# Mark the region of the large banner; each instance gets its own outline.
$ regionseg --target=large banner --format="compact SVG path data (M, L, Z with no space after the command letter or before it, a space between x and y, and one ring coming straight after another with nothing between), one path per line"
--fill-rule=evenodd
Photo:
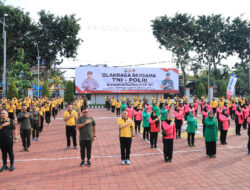
M237 81L237 76L233 74L232 74L230 78L227 90L227 98L229 98L233 93L235 85Z
M164 68L133 68L111 67L77 67L75 71L75 89L77 94L86 93L179 93L179 74L177 69L171 68L168 69Z

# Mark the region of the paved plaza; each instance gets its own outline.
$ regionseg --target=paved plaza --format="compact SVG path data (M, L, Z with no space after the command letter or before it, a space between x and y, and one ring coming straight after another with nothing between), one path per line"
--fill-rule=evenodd
M234 122L231 120L231 127L228 137L228 145L217 144L217 158L208 158L205 154L205 144L202 135L202 129L200 126L195 139L195 147L189 148L187 142L186 135L183 128L182 139L178 139L174 141L174 151L172 164L163 162L163 157L162 152L163 148L161 136L158 139L158 149L151 149L149 143L143 140L142 136L137 134L132 143L131 162L131 166L120 166L119 131L117 125L117 117L104 109L91 109L88 114L96 119L97 127L97 140L93 143L92 154L92 167L79 167L80 161L80 151L72 149L65 151L66 145L65 124L62 118L63 111L60 112L57 119L52 121L52 125L46 126L44 131L41 135L39 142L32 142L30 152L20 152L22 149L20 138L14 146L15 154L15 164L16 170L13 172L6 171L0 174L0 190L29 189L37 190L50 189L56 190L64 189L66 190L71 189L96 190L100 189L115 190L132 190L139 189L144 190L149 189L153 190L158 189L184 190L188 189L192 190L199 189L223 189L228 190L233 189L250 189L250 156L247 155L247 144L248 138L246 129L241 131L242 136L234 136Z

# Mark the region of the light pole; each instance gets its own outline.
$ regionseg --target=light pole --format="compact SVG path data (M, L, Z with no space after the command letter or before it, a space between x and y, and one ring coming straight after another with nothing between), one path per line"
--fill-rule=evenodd
M8 15L9 14L4 14L3 19L3 42L4 40L3 49L3 96L6 96L6 88L7 90L6 86L7 84L6 77L6 38L5 23L5 19Z
M38 98L40 98L40 63L39 48L38 44L35 40L34 44L35 43L37 50L38 56L37 54L38 68Z
M210 87L209 89L210 81L210 62L208 65L208 102L210 102Z

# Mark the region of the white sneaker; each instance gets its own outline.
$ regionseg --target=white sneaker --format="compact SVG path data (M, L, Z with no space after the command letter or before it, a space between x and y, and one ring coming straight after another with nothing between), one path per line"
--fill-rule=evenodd
M130 162L130 160L126 160L126 164L128 165L132 164Z
M121 165L125 165L125 160L122 160L121 163Z

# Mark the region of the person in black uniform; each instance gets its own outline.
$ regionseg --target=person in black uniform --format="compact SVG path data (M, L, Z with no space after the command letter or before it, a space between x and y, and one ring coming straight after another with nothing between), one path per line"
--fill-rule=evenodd
M10 163L10 171L14 171L14 161L13 142L13 135L15 140L16 140L16 128L13 121L8 118L8 113L6 110L2 110L1 112L0 129L0 146L2 153L2 157L3 165L1 169L0 168L0 172L2 172L8 169L7 162L7 155L9 155Z

